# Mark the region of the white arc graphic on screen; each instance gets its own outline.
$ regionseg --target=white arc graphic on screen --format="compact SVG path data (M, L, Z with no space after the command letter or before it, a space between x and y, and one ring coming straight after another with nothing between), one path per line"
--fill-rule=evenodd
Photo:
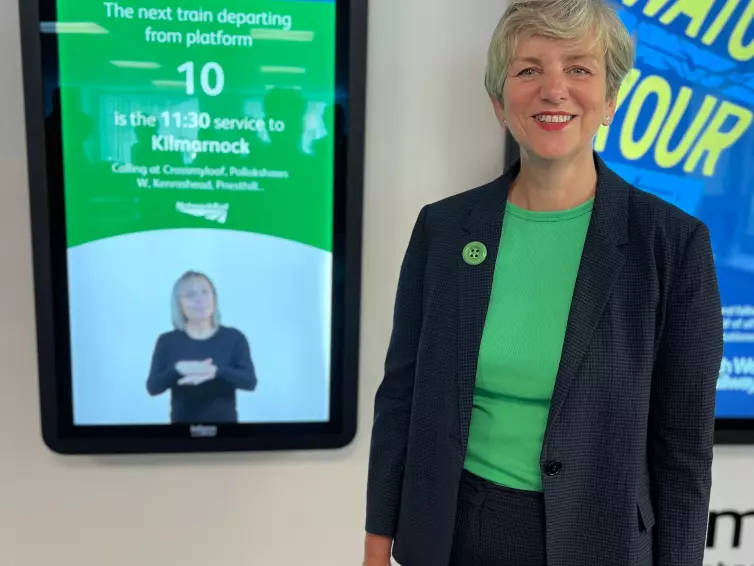
M202 217L208 220L217 222L222 224L226 223L229 209L229 203L203 203L197 204L178 201L175 209L182 213L198 217Z

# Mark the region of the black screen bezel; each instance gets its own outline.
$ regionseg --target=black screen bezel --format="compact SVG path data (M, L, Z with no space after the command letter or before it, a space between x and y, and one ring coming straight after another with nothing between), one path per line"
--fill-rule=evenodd
M357 411L363 184L366 68L367 0L336 0L336 82L347 99L345 128L340 139L344 152L335 152L334 215L330 419L327 423L218 424L214 436L193 437L189 425L74 426L73 420L68 311L67 265L65 243L65 219L62 187L51 184L49 147L60 146L62 140L46 140L44 96L46 86L45 61L40 23L55 20L56 0L19 1L28 159L28 173L35 294L38 364L42 437L49 449L62 454L104 454L271 450L328 449L344 447L352 441L356 432Z
M715 418L715 427L714 442L721 445L730 444L754 444L754 418L748 419ZM505 164L506 168L516 162L520 157L520 150L517 143L510 133L506 131L505 150Z

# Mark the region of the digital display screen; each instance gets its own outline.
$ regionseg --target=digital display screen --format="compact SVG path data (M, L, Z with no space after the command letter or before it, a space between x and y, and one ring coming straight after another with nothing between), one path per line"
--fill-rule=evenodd
M51 244L54 268L56 254L64 253L64 268L54 273L59 309L65 303L67 367L57 369L58 393L70 403L70 428L180 425L203 436L217 434L217 425L330 423L341 418L341 390L343 371L344 286L335 280L344 267L345 216L346 134L349 94L347 5L333 0L228 0L210 4L196 0L131 0L117 1L42 0L39 17L47 181L51 221L50 236L65 239Z

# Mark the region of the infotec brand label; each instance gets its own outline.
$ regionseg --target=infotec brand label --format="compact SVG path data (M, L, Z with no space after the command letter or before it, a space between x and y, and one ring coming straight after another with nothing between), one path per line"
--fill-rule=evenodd
M637 41L636 63L618 93L616 117L610 127L601 128L595 140L595 148L612 168L633 184L663 198L704 221L710 231L723 304L725 354L718 386L717 417L754 418L754 396L750 361L754 356L754 159L754 25L754 2L731 0L622 0L621 18Z

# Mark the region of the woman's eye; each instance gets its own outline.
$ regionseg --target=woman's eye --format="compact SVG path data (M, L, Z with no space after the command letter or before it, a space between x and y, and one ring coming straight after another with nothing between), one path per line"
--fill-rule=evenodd
M582 74L586 75L591 73L586 69L582 67L576 67L571 69L571 72L575 74Z
M523 70L518 73L518 76L531 76L536 72L534 68L528 68Z

